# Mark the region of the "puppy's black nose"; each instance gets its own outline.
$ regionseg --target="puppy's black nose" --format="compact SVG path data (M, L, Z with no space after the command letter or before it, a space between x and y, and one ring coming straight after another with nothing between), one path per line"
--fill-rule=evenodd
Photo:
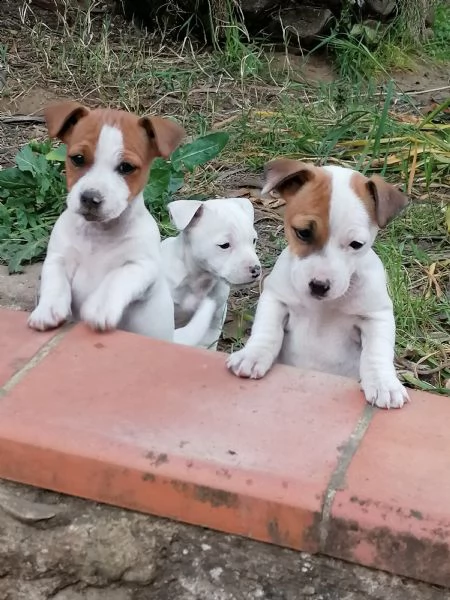
M330 289L331 285L329 280L322 281L320 280L314 279L309 282L309 286L311 295L317 298L324 298Z
M99 193L94 190L87 190L82 192L80 196L80 201L82 206L87 209L97 209L102 202L102 197Z
M260 275L261 269L260 265L254 265L249 268L251 274L253 278L257 278Z

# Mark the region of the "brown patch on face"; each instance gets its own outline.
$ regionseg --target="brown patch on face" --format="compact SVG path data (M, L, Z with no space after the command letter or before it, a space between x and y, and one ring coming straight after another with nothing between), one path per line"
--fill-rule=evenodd
M329 219L331 195L331 176L324 170L318 167L313 169L311 178L295 192L286 196L286 206L284 218L285 228L285 234L291 251L298 256L305 257L322 249L329 239Z
M150 138L145 128L140 124L140 120L136 115L122 111L116 111L106 117L106 123L117 127L121 129L123 137L123 151L122 162L127 163L135 167L135 170L129 174L123 175L130 191L129 201L136 197L144 188L148 180L150 167L152 162L160 153L154 139Z
M284 214L285 234L291 251L299 257L305 257L323 248L329 237L329 219L331 195L331 177L324 169L293 160L287 159L278 159L266 165L266 184L264 188L267 192L275 188L286 202Z
M365 206L371 220L375 226L382 228L386 226L408 203L408 198L394 186L385 181L382 177L375 175L369 179L356 172L351 176L350 185Z
M104 125L114 126L121 130L123 138L123 154L117 164L127 168L122 174L130 191L129 201L136 197L146 185L151 164L154 158L161 156L167 157L178 147L185 133L182 127L171 121L158 117L147 117L141 118L125 111L105 109L90 110L76 103L63 103L49 108L47 120L50 135L63 140L67 145L66 174L68 190L93 166L96 149L101 131Z
M67 189L70 190L73 186L92 166L94 162L95 151L100 133L101 129L105 123L103 118L99 118L98 111L91 111L87 115L80 119L66 136L65 141L67 145L66 170ZM82 164L74 164L74 160L83 161Z

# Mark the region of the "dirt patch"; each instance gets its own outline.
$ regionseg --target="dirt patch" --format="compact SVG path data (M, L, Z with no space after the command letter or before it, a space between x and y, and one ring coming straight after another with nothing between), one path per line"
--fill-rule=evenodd
M293 80L308 84L331 83L337 79L335 71L329 60L324 53L307 56L303 54L280 52L274 54L271 65L276 69L286 72L291 72Z
M0 112L6 115L18 114L19 115L37 115L42 113L42 109L48 104L61 99L61 96L50 90L35 85L25 92L13 96L7 95L9 96L0 97Z
M11 600L204 600L374 600L450 600L450 592L440 589L322 557L312 556L176 523L0 481L0 526L2 542L0 546L0 598ZM5 499L27 501L28 524L20 521L20 507L14 517L4 512ZM59 518L42 520L42 506L47 506L47 516L57 512ZM37 502L39 507L37 520L32 522L33 506Z
M433 102L440 104L450 96L450 70L444 66L440 67L430 64L424 64L418 63L413 71L408 71L394 72L392 76L399 90L409 95L412 100L419 107L425 107Z
M41 267L41 263L36 263L25 268L23 273L19 274L9 275L7 267L0 264L0 305L8 308L32 311L36 304Z
M32 140L42 140L47 137L45 126L23 123L6 123L1 121L1 114L0 116L0 167L5 168L14 165L14 159L19 149L28 143Z

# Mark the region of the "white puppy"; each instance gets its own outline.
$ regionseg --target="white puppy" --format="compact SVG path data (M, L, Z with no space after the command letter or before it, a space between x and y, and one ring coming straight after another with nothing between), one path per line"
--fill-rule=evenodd
M228 198L203 201L189 200L182 200L169 203L168 208L173 223L180 232L178 236L165 239L162 243L164 270L170 286L175 308L175 322L177 327L185 326L206 297L215 301L216 309L205 322L208 326L201 340L197 345L208 348L216 348L226 314L227 301L231 286L241 286L257 281L262 270L255 249L257 236L254 226L254 211L251 202L244 198Z
M294 160L278 159L267 165L265 191L276 189L286 201L285 228L288 246L279 257L272 272L266 279L258 305L251 335L245 347L228 358L228 366L238 376L256 378L263 377L275 361L285 364L359 379L367 401L381 408L400 408L409 397L397 377L394 366L395 323L392 303L388 293L384 267L372 248L378 229L385 226L407 203L407 197L376 175L369 179L351 169L332 166L318 168Z
M68 191L67 208L57 221L52 231L42 272L39 304L29 317L29 326L40 331L56 327L71 317L81 319L97 330L121 329L171 341L174 334L173 305L169 288L161 268L160 235L156 222L145 207L142 192L147 181L151 162L157 156L168 157L182 140L185 131L172 121L157 117L141 118L123 111L99 109L91 110L76 102L64 102L49 107L45 113L49 135L61 139L67 146L66 172Z

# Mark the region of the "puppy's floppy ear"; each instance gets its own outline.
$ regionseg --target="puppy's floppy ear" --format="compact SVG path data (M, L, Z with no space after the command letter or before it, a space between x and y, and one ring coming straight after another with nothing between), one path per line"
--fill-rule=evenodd
M89 109L78 102L72 101L66 101L50 105L44 109L44 114L47 126L49 136L52 138L59 138L62 142L66 142L74 125L82 118L89 114Z
M155 116L153 117L144 117L139 120L139 125L145 129L150 139L155 145L160 156L167 159L176 148L178 148L185 135L185 131L180 125L169 119Z
M250 200L244 197L236 198L229 198L226 200L235 204L241 208L252 222L253 224L254 218L254 209L253 205Z
M314 174L314 167L300 161L291 159L282 158L270 161L265 165L264 180L264 186L262 190L262 195L274 190L279 192L281 196L289 196L295 194L305 183L313 178Z
M172 221L176 228L180 231L184 230L193 223L194 219L198 219L201 215L203 211L203 202L196 200L179 200L168 203L167 207Z
M367 187L374 201L375 207L375 214L378 226L381 228L385 227L392 219L406 207L409 201L408 197L394 186L388 183L381 176L375 175L367 181Z

